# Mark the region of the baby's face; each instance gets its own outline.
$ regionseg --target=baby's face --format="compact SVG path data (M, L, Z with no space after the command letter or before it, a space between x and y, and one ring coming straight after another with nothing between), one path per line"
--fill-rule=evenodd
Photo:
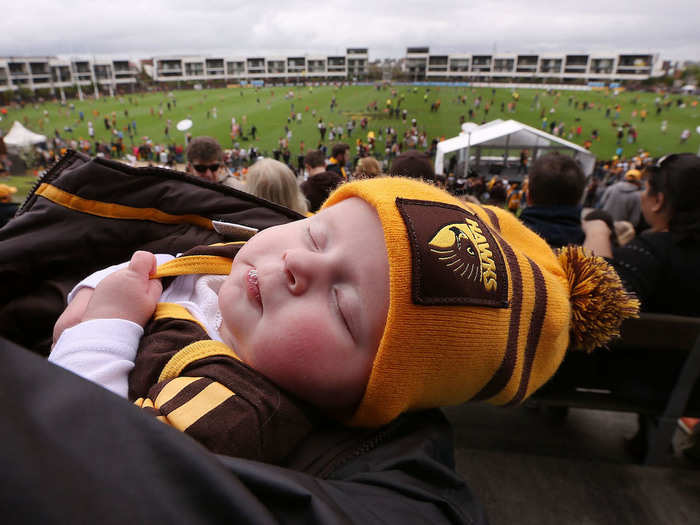
M318 406L333 408L349 408L361 400L384 328L389 304L389 267L381 222L374 209L360 199L351 197L310 218L267 229L253 237L237 254L231 272L219 291L219 304L222 314L221 336L236 352L242 360L282 387Z

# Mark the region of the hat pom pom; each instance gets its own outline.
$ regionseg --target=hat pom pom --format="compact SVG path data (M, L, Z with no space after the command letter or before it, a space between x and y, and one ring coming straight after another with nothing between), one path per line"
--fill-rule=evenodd
M598 347L605 345L612 339L620 336L620 327L624 319L638 316L640 303L638 299L626 291L617 273L607 261L601 257L589 254L581 246L567 246L557 251L559 261L565 272L568 280L572 310L572 321L571 334L573 347L589 352Z

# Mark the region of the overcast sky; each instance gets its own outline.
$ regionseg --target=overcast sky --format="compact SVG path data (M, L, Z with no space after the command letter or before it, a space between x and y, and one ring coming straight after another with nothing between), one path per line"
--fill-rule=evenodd
M459 7L457 0L394 0L386 1L262 0L73 0L69 3L55 0L6 1L0 10L0 56L59 55L117 55L138 58L174 54L226 55L344 53L346 47L368 47L371 59L404 56L406 46L430 46L431 52L461 52L632 51L660 53L662 58L700 60L700 0L649 1L645 0L562 0L557 3L543 0L498 0L474 2Z

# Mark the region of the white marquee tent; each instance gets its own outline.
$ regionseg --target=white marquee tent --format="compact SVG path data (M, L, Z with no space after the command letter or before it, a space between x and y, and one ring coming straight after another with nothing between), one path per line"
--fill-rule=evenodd
M592 153L581 146L514 120L505 121L498 119L479 126L474 123L464 123L460 135L438 143L435 161L435 174L444 174L444 158L447 153L457 152L459 161L465 161L465 175L471 166L477 168L483 160L498 160L502 163L504 159L518 160L521 150L528 150L530 159L533 160L541 155L554 151L569 155L579 162L585 174L590 175L593 171L596 159Z
M15 121L11 129L4 137L4 141L8 148L19 150L23 148L44 142L46 142L47 138L46 136L33 132L24 127L20 122Z

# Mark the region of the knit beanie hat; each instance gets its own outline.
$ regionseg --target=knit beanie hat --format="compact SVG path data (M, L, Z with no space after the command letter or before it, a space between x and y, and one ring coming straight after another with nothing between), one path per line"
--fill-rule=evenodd
M378 426L390 421L405 411L457 404L467 401L486 401L500 406L521 403L553 375L570 345L592 350L618 334L622 319L636 315L639 302L624 291L618 276L602 258L587 256L581 247L568 247L556 255L543 240L503 209L468 204L436 187L411 179L385 177L346 183L331 194L323 209L351 197L360 197L375 208L382 223L390 269L390 301L387 319L363 398L346 423L355 426Z
M4 184L0 184L0 199L8 199L14 194L18 191L16 187Z
M624 179L628 181L635 182L639 182L641 179L642 174L639 170L635 169L629 169L625 174Z

